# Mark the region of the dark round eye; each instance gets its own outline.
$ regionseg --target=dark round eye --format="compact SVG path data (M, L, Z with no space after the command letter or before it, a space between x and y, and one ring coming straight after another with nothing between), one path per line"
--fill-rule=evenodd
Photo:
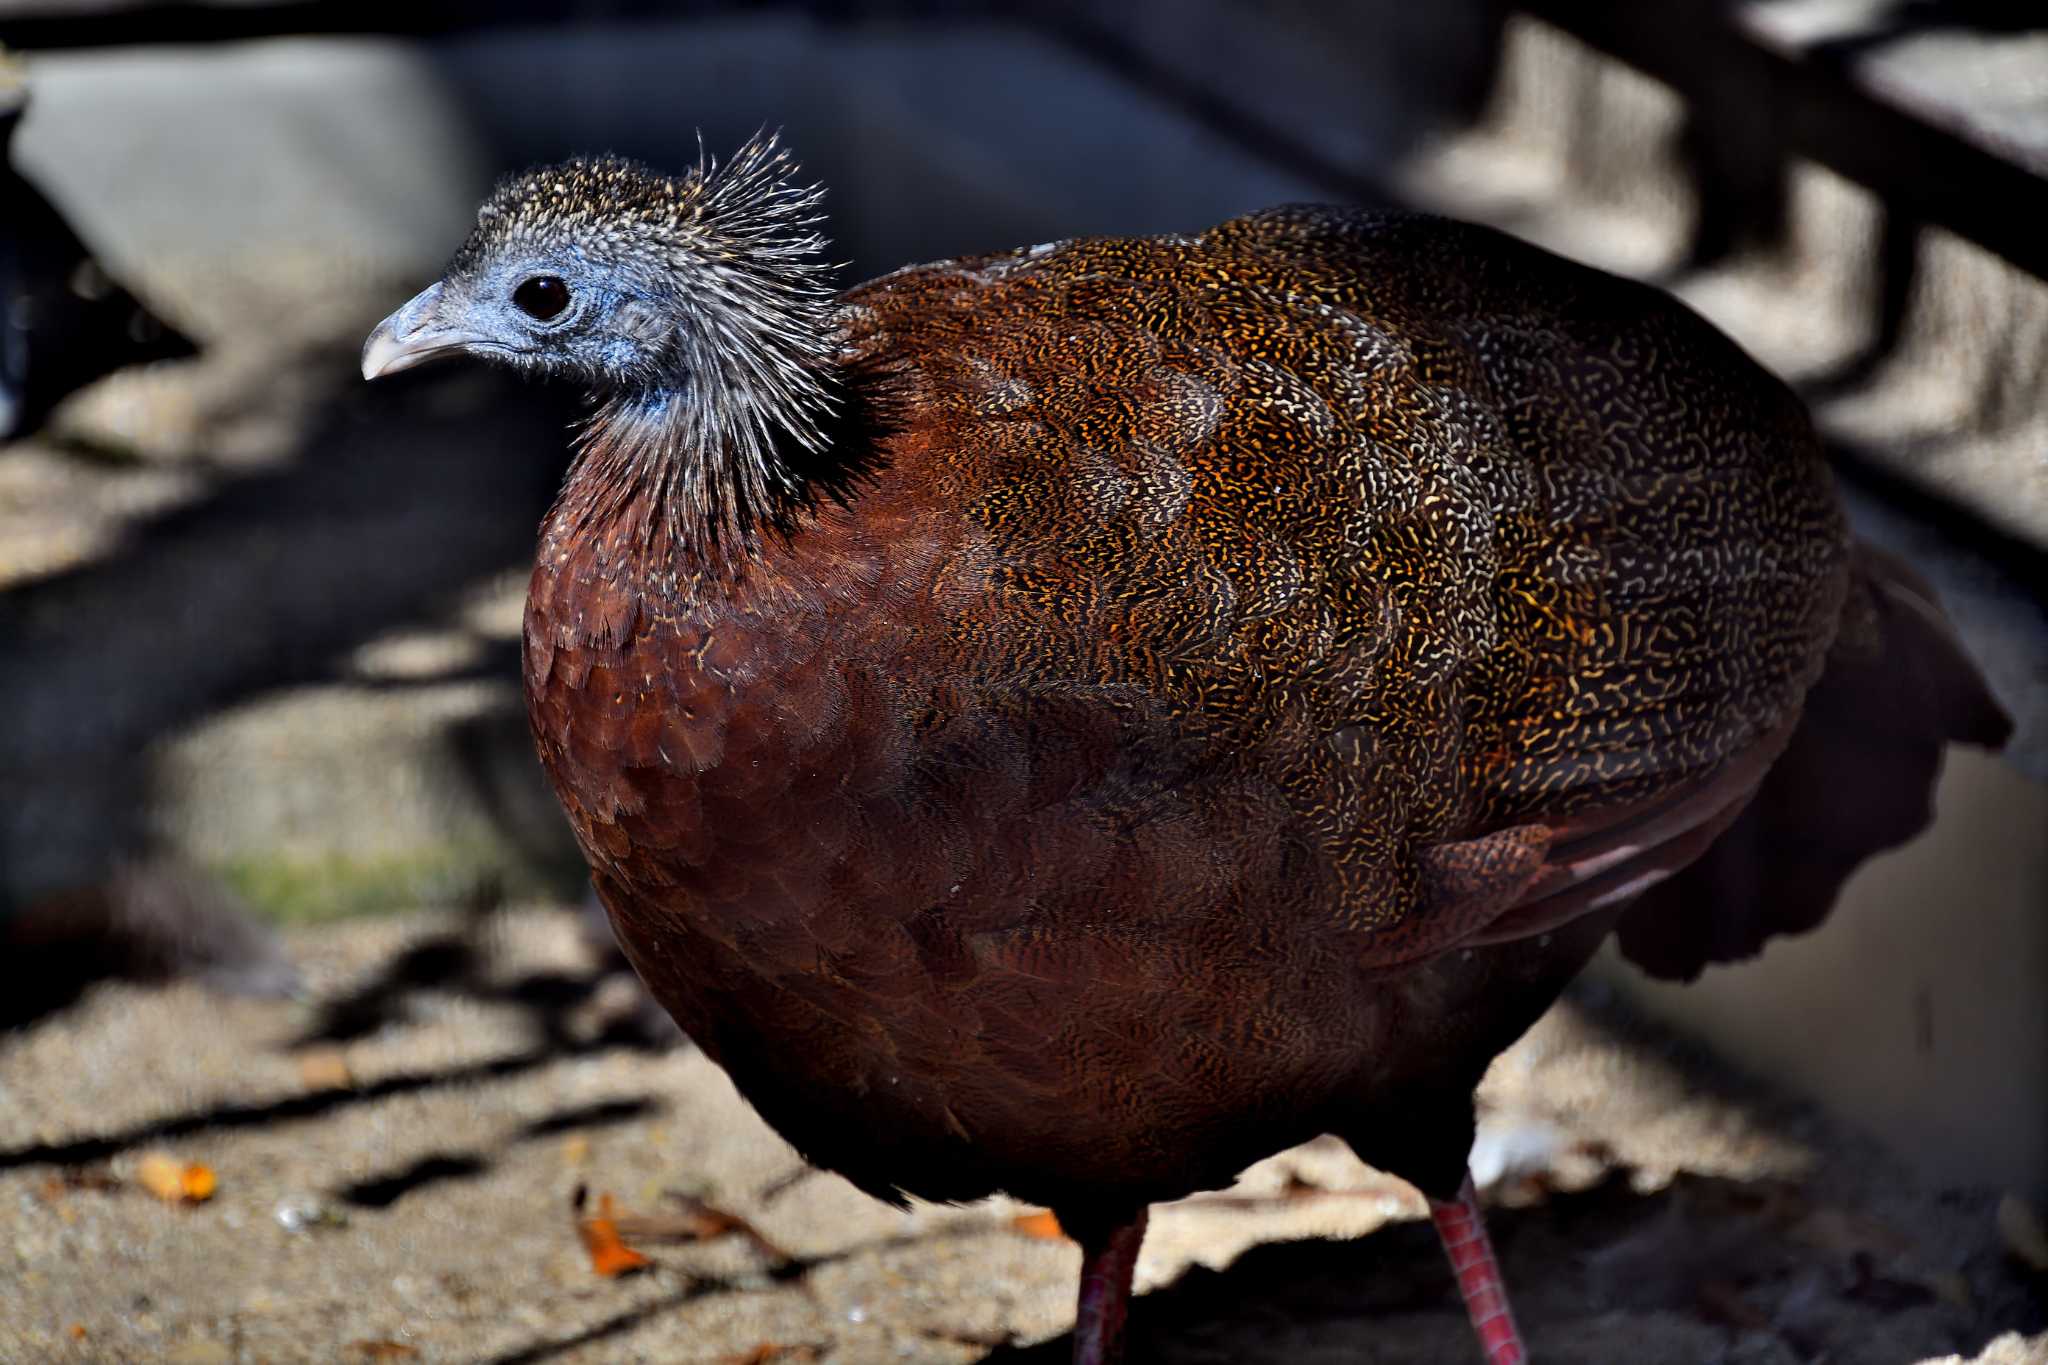
M545 321L556 317L568 306L570 290L560 278L552 276L538 276L526 280L518 286L513 295L513 303L523 311L536 319Z

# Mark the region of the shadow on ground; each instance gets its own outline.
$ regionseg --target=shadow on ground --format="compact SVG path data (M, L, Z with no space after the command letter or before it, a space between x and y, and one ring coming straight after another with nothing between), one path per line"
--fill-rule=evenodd
M1632 1365L1653 1360L1912 1362L1956 1352L1970 1357L2003 1330L2040 1330L2048 1314L2013 1280L1997 1313L1955 1287L1888 1275L1877 1267L1890 1248L1881 1230L1819 1205L1794 1185L1684 1175L1655 1193L1633 1190L1630 1172L1615 1171L1593 1189L1553 1195L1530 1207L1495 1209L1488 1220L1533 1358L1559 1365ZM1134 1357L1181 1365L1341 1361L1414 1362L1478 1359L1450 1270L1426 1221L1393 1224L1355 1242L1301 1241L1255 1246L1222 1271L1193 1266L1180 1279L1137 1300L1132 1319ZM1065 1336L1027 1348L1004 1348L987 1357L989 1365L1066 1365L1073 1343Z
M507 975L492 970L493 905L479 903L462 914L450 929L414 939L348 987L306 1004L307 1023L282 1047L293 1054L332 1049L396 1029L423 1026L419 1008L428 997L510 1007L530 1045L516 1052L439 1069L399 1071L366 1083L324 1086L266 1102L209 1105L95 1136L0 1149L0 1169L33 1165L86 1166L138 1149L234 1129L249 1129L313 1118L410 1094L516 1077L569 1058L598 1056L619 1049L653 1054L683 1043L681 1035L621 973L626 969L587 908L579 924L592 961L587 970L537 969ZM659 1099L643 1097L567 1107L533 1119L515 1141L644 1117L662 1108ZM411 1176L398 1172L350 1187L342 1196L353 1203L385 1207L410 1185L477 1172L464 1156L438 1156L417 1162ZM610 1004L598 998L608 985L614 986Z

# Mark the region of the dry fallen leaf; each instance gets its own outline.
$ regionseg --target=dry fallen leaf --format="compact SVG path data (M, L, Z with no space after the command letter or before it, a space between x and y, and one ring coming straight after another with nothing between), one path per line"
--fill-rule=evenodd
M786 1344L765 1342L745 1353L726 1358L726 1365L769 1365L773 1362L784 1361L814 1361L819 1358L820 1348L809 1344Z
M743 1236L770 1261L784 1265L793 1259L787 1252L763 1235L745 1219L716 1207L690 1194L674 1189L664 1191L665 1198L679 1207L676 1213L636 1216L622 1216L616 1220L620 1236L639 1242L690 1243L708 1241L730 1234Z
M990 1329L923 1327L913 1329L923 1338L933 1341L985 1349L1014 1345L1017 1341L1016 1332L1006 1329Z
M69 1336L74 1340L85 1340L88 1335L88 1330L83 1323L73 1322L67 1329Z
M1043 1210L1035 1213L1016 1216L1011 1221L1012 1229L1034 1239L1049 1240L1063 1240L1065 1235L1055 1215L1050 1210Z
M419 1353L416 1348L394 1340L378 1339L374 1340L358 1340L350 1343L351 1350L368 1359L377 1360L392 1360L416 1357Z
M298 1057L298 1068L302 1084L310 1091L318 1091L354 1088L355 1080L342 1049L334 1046L321 1046L304 1051Z
M577 1231L595 1272L604 1277L613 1278L647 1268L650 1259L626 1245L619 1232L612 1195L602 1193L599 1197L597 1216L578 1218Z
M136 1165L134 1180L166 1203L187 1204L204 1202L213 1196L217 1187L217 1177L210 1167L199 1163L183 1163L163 1152L153 1152L143 1156Z

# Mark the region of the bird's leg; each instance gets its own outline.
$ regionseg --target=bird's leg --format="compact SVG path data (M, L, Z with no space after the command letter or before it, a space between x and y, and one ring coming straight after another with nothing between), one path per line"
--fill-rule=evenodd
M1459 1289L1489 1365L1525 1365L1529 1355L1513 1320L1504 1284L1485 1225L1475 1186L1468 1172L1455 1201L1430 1201L1431 1217L1454 1270Z
M1125 1330L1133 1272L1146 1227L1147 1213L1142 1208L1132 1221L1078 1237L1084 1254L1079 1287L1074 1342L1073 1365L1116 1365L1124 1359Z

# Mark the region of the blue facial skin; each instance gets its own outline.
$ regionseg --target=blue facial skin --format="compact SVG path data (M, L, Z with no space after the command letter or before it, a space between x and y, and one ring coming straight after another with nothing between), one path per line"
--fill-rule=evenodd
M577 248L492 260L480 271L450 277L445 286L440 321L479 337L472 349L492 353L530 371L626 390L657 387L670 378L673 331L660 321L673 308L672 287L637 277L642 273L626 262L598 262ZM549 276L560 279L568 290L568 305L553 318L535 318L515 301L516 292L529 280Z

